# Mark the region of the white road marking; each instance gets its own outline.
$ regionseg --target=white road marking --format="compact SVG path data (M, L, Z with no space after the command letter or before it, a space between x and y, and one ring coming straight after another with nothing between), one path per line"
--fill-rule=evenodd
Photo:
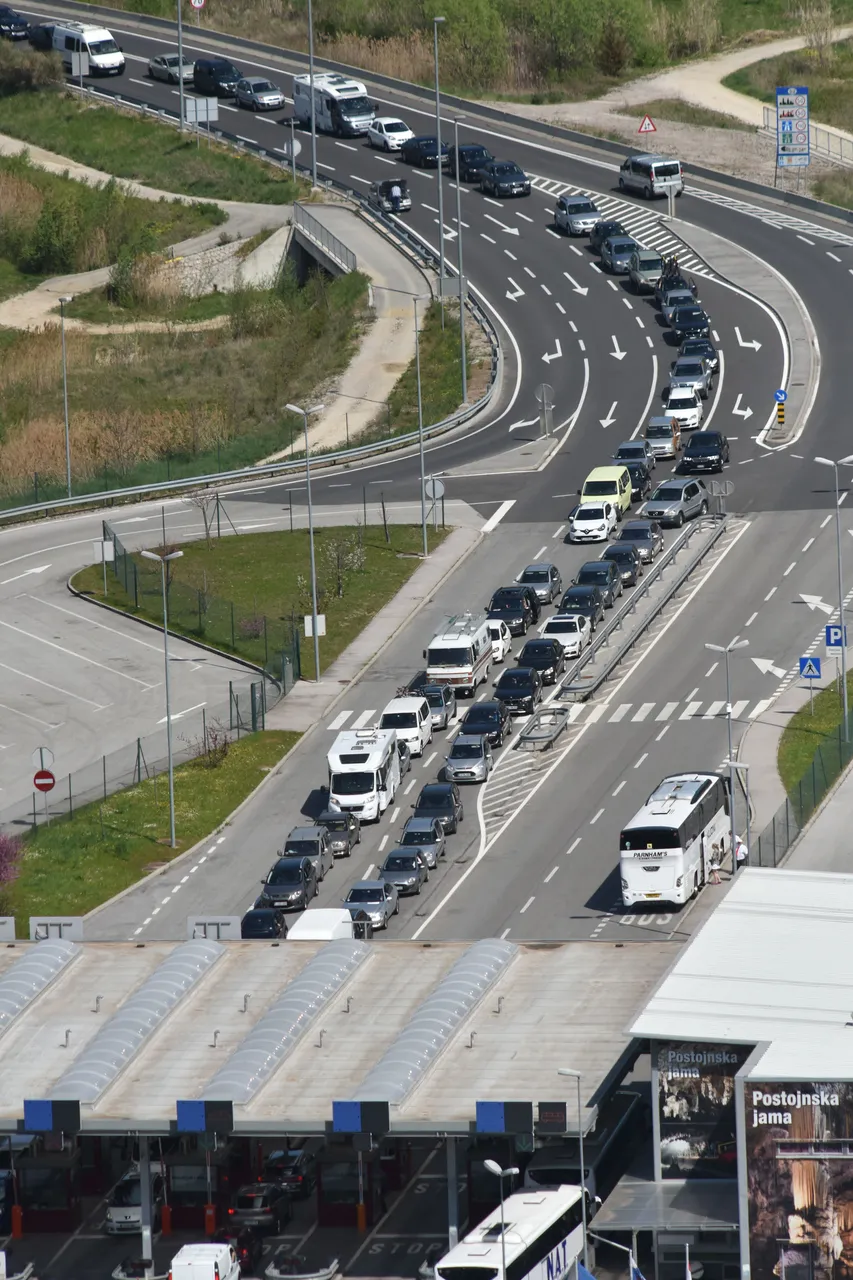
M801 553L805 553L813 544L815 540L812 536L803 547Z
M379 844L378 849L380 853L384 850L388 840L388 834L386 833L381 839Z
M376 715L376 709L369 709L364 711L354 720L350 726L351 731L365 728L370 720Z
M678 706L678 702L667 702L661 712L656 717L656 721L663 721L668 720L672 713Z
M754 621L758 616L758 612L754 611L744 625L747 627L751 626Z
M764 598L764 602L768 602L778 589L775 585L768 593Z
M547 544L539 549L533 557L533 561L538 560L544 553L547 549Z
M784 572L783 577L788 576L792 570L796 567L796 560L795 562L791 562Z
M558 527L558 528L552 536L555 539L561 536L567 526L565 524Z
M772 703L773 699L769 698L758 702L750 714L749 718L753 720L757 719Z
M595 825L599 819L602 815L605 810L602 806L598 811L593 818L590 819L589 825Z
M653 708L655 704L653 703L644 703L634 715L632 718L632 722L638 723L644 721L649 713Z
M615 797L619 794L626 784L626 780L624 778L617 786L612 793L612 796Z
M535 896L531 896L520 910L520 914L524 914L532 904L535 900Z
M517 500L505 500L498 508L488 520L484 524L481 529L481 533L487 533L493 531L515 504Z
M565 856L569 856L574 850L581 841L582 837L577 836L566 852Z
M408 784L404 790L404 794L409 794L416 784L416 780L412 779Z
M705 678L710 677L719 665L719 661L715 661L708 670L705 674Z
M545 884L549 883L550 881L560 868L556 865L551 871L544 879Z
M648 757L648 752L644 752L639 758L633 767L636 769L639 768Z
M394 808L394 809L391 815L391 822L393 823L397 821L400 811L400 807L398 806Z
M659 742L665 735L669 731L670 725L666 724L659 734L656 737L655 741Z

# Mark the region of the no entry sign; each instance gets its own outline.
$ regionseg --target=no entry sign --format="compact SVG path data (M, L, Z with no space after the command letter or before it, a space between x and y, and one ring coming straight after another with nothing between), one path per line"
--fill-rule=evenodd
M34 776L33 783L34 787L41 792L46 793L55 788L55 776L49 770L41 769L36 772Z

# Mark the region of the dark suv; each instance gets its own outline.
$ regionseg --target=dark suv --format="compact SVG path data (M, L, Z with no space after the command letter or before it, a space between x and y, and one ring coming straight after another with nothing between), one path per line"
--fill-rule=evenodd
M407 140L403 145L400 152L402 160L406 163L422 167L438 167L438 144L435 136L418 136ZM442 159L442 165L446 165L448 161L448 149L446 144L442 143L441 149Z
M605 608L612 608L617 597L622 595L623 588L621 575L616 565L609 561L588 561L580 567L574 579L574 586L596 586L601 593Z
M463 181L479 182L483 166L494 159L491 153L484 147L478 144L463 144L458 149L458 154L455 147L450 148L449 155L449 173Z
M509 712L502 701L495 699L474 704L466 713L461 726L461 733L465 735L480 735L486 737L493 748L503 746L504 737L512 733L512 724Z
M194 88L199 92L207 95L219 97L232 97L236 95L237 84L243 77L243 73L228 60L221 58L202 58L195 62L193 76Z
M318 1140L310 1139L302 1147L276 1150L271 1153L264 1162L264 1177L270 1181L279 1184L294 1198L307 1198L315 1188L317 1180L317 1153L321 1145Z
M534 591L527 586L501 587L494 594L487 608L487 617L492 620L501 620L505 622L512 635L526 634L528 628L539 620L541 607Z
M446 834L452 834L457 831L459 822L463 819L464 811L458 787L454 782L427 783L422 789L416 803L413 807L415 817L438 818Z

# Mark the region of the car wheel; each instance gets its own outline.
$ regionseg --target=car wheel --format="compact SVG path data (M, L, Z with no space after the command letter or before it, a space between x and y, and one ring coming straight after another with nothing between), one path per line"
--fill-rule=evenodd
M464 806L461 806L460 809L457 821L457 829L458 827L458 822L464 821Z
M675 522L676 528L682 528L684 521L684 517L683 512L679 511Z
M701 504L700 513L703 516L707 514L708 510L708 504L707 500L703 500Z
M390 145L387 140L386 140L384 145L386 153L390 153L391 148Z
M395 905L394 911L393 914L396 915L399 913L399 899L398 899Z
M421 884L419 883L416 888L415 892L415 896L420 896L421 892Z
M624 192L625 190L625 184L623 179L620 175L618 182L619 191Z

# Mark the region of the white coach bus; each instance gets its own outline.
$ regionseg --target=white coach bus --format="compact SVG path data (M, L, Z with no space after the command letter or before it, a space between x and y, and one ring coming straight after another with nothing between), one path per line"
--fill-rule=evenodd
M583 1253L583 1238L581 1190L578 1186L560 1186L547 1189L524 1190L513 1194L504 1201L503 1220L500 1207L492 1212L434 1265L435 1280L560 1280L576 1274L576 1263Z
M623 902L626 906L649 901L663 901L674 904L685 904L706 882L711 865L713 846L717 844L721 857L727 846L730 826L728 787L719 774L685 773L664 778L620 836L620 870Z

